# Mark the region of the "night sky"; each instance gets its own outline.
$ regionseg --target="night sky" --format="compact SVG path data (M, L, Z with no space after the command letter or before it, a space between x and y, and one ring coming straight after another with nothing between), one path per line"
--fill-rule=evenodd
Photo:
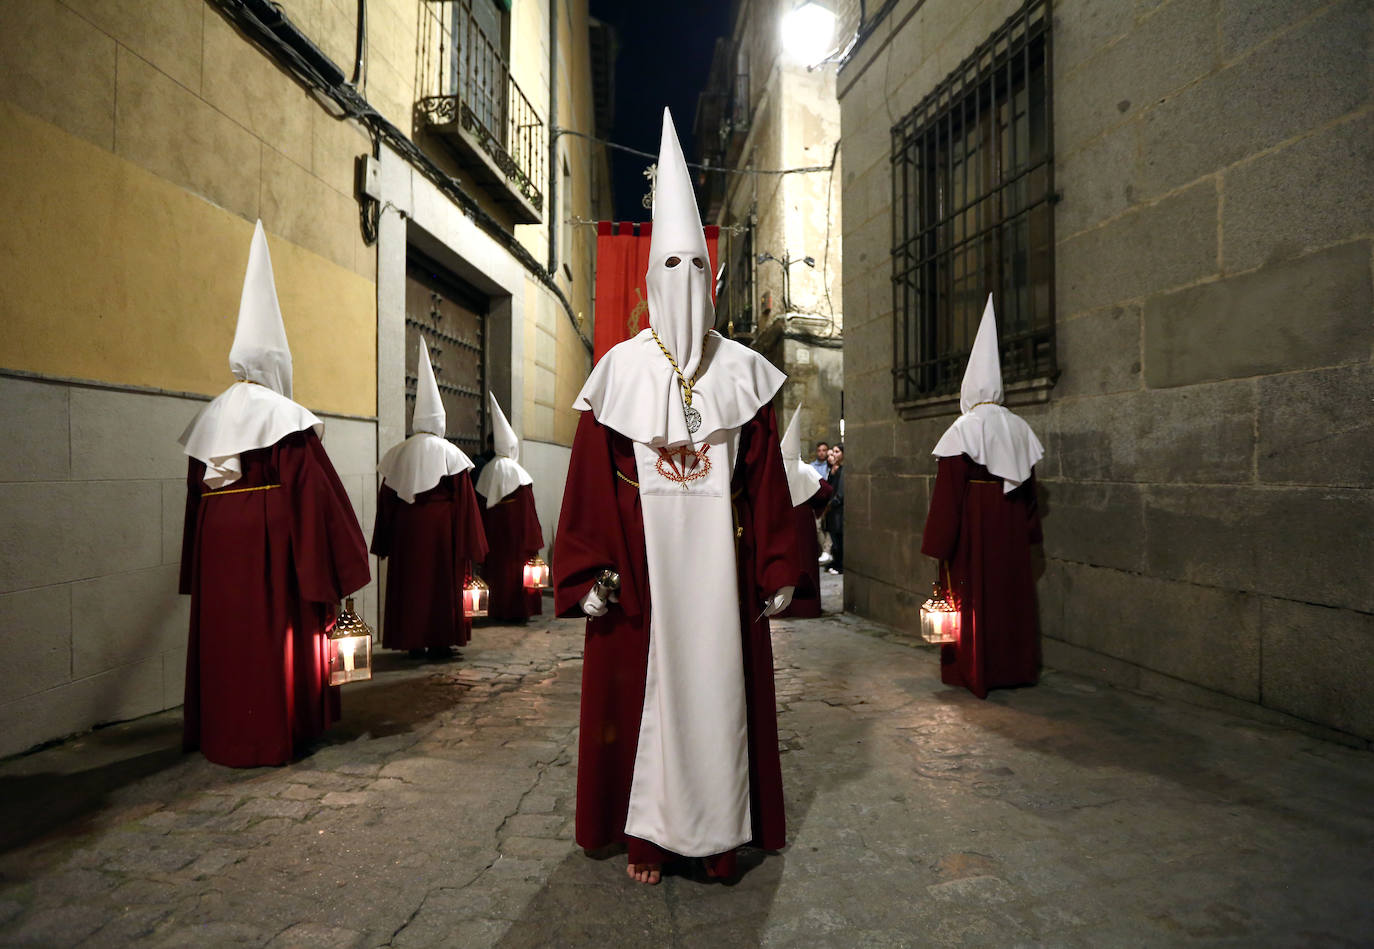
M716 38L730 33L730 0L696 0L692 2L662 2L654 0L590 0L590 14L616 27L620 49L615 68L615 120L609 138L618 144L657 153L661 129L661 110L665 104L670 108L688 161L697 160L693 132L697 96L705 87ZM648 184L642 173L651 160L612 150L611 155L617 220L647 220L650 212L640 204Z

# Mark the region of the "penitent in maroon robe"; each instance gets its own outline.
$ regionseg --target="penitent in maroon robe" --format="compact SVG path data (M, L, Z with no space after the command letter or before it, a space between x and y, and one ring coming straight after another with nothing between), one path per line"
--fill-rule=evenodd
M1037 680L1040 658L1035 588L1030 545L1042 542L1034 476L1008 494L1003 492L1003 481L965 455L941 457L922 544L922 553L948 563L949 579L962 617L959 643L942 647L941 674L943 683L965 687L982 699L991 688L1031 684Z
M192 595L185 690L184 746L219 764L238 767L285 764L299 746L322 733L340 714L339 688L328 686L328 627L339 599L367 584L370 577L366 545L349 499L315 432L307 430L286 436L270 447L241 453L242 477L226 489L211 491L204 484L205 464L190 460L179 592Z
M794 507L801 574L791 602L786 609L776 615L780 618L815 618L821 616L820 567L819 561L820 551L816 522L833 492L833 488L826 480L820 480L815 494L805 502Z
M487 543L468 471L442 477L437 485L416 495L413 503L407 503L385 482L380 486L371 550L376 556L388 558L385 610L382 631L382 643L385 648L405 650L467 645L471 638L471 621L464 613L462 596L472 563L487 556Z
M491 507L482 502L481 512L489 548L482 575L489 588L489 617L493 619L523 621L542 612L542 592L524 589L524 565L542 549L544 541L531 486L522 485Z
M603 569L615 569L621 576L619 599L603 617L588 618L585 644L577 778L576 841L588 851L616 843L628 843L631 863L661 863L668 855L648 842L626 836L625 828L645 691L651 606L643 521L632 442L583 413L576 433L553 560L556 613L561 616L584 616L579 603ZM773 409L767 404L742 428L731 490L737 526L737 571L742 635L753 845L774 851L786 843L769 621L761 616L766 598L798 577L792 508L784 475ZM722 876L731 873L732 851L712 864Z

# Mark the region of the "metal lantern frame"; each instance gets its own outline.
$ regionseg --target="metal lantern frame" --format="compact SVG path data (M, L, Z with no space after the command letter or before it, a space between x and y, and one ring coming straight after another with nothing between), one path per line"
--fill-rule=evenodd
M355 611L353 598L348 596L329 634L329 685L336 686L357 681L366 681L372 677L372 651L373 631Z
M549 586L550 576L550 567L537 555L524 564L523 575L524 587L526 591L533 592L541 591Z
M943 589L940 581L936 580L932 585L932 595L920 608L920 631L924 641L934 644L950 644L959 642L961 615L958 605L954 600L950 583L947 565L941 561L941 573L944 580Z
M463 592L463 607L465 617L470 619L487 617L489 609L489 587L475 571L465 584Z

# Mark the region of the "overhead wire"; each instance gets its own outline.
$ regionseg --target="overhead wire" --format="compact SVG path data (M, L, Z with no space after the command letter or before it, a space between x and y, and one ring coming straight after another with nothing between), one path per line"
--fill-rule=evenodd
M783 169L744 169L715 165L690 162L686 163L689 168L711 173L743 175L772 176L828 172L833 169L834 162L833 157L830 164ZM555 135L571 135L589 140L602 146L653 160L659 159L657 154L627 146L585 133L570 129L556 127L552 130Z

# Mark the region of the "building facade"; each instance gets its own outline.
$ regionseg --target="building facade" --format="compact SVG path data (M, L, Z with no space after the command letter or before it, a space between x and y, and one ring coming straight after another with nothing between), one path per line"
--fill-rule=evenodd
M324 443L370 535L379 455L407 434L418 339L429 345L448 410L449 438L476 454L488 427L483 394L493 390L521 435L548 541L552 538L576 416L569 406L588 369L594 244L559 222L595 215L609 194L604 159L587 141L555 130L594 131L593 64L586 0L349 0L177 0L156 4L37 0L0 6L0 152L6 165L0 188L14 213L3 235L0 355L0 429L8 449L0 463L0 624L16 671L0 686L1 756L99 724L176 706L182 695L189 602L176 594L187 465L176 438L202 405L232 382L227 362L251 230L259 218L267 231L295 372L295 398L326 420ZM377 580L360 594L362 614L376 626Z
M838 78L844 166L845 362L849 448L846 605L860 613L912 630L936 567L918 551L935 467L929 450L957 412L957 389L977 316L989 291L997 298L1007 401L1039 433L1047 452L1038 472L1046 541L1039 590L1045 664L1358 742L1374 739L1374 697L1365 672L1374 660L1374 591L1367 554L1374 531L1374 440L1371 436L1371 236L1371 21L1367 3L1266 0L900 0L873 4Z
M784 424L798 404L802 405L802 443L840 440L843 414L843 324L840 216L839 105L835 95L836 63L807 64L783 47L783 20L794 5L774 0L741 0L735 6L733 33L717 41L708 87L699 98L694 130L701 164L730 171L706 171L698 181L704 221L721 224L720 263L723 267L717 304L719 328L763 353L789 376L776 407ZM790 169L810 169L786 174L756 174Z

